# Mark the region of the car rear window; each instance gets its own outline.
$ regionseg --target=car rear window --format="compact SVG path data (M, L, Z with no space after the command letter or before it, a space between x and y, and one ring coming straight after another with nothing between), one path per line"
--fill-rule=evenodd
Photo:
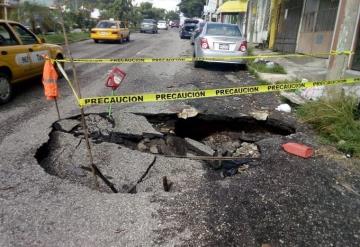
M96 27L99 28L116 28L117 26L115 22L105 21L101 21L103 22L99 22Z
M229 25L216 25L208 24L206 33L209 35L220 36L233 36L237 37L241 36L241 33L238 27L239 26Z
M196 27L196 25L185 25L184 28L186 31L194 31L194 30Z
M145 19L141 22L146 23L153 23L156 21L152 19Z
M195 20L187 19L183 22L186 24L187 23L193 23L195 24L199 23L199 20Z

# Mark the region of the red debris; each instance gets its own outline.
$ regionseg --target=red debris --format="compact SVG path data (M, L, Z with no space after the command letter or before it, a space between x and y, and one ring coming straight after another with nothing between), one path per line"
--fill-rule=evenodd
M296 143L292 143L290 142L282 145L283 149L287 152L304 158L308 158L312 156L314 153L314 152L313 148L310 147L302 144Z

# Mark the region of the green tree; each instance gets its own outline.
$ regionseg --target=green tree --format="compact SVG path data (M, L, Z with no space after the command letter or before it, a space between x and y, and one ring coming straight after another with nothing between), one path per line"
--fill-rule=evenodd
M48 7L33 3L25 1L24 3L18 5L17 10L18 11L14 11L10 17L12 20L16 20L26 25L29 25L31 30L37 33L44 32L52 31L56 23L55 18L55 13L48 8Z
M178 20L180 19L179 14L178 12L174 11L170 11L166 12L166 14L165 18L168 20Z
M114 0L116 1L111 1L111 3L106 4L106 11L102 13L108 17L111 17L120 20L127 20L131 19L131 14L133 9L132 2L131 0Z
M204 5L206 4L206 0L181 0L181 1L178 5L181 12L186 16L191 18L194 17L201 17Z
M165 9L159 8L154 8L152 4L153 3L146 2L144 2L140 4L139 9L143 17L143 18L160 20L165 18Z

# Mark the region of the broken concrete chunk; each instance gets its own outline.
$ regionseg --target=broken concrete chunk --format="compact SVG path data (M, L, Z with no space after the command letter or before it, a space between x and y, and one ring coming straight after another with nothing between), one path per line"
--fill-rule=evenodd
M178 118L186 119L189 118L194 117L198 115L198 111L195 108L191 107L190 108L186 108L184 109L179 113L178 114Z
M152 145L150 148L150 152L154 154L158 154L159 152L159 151L156 145Z
M133 136L142 137L142 136L151 138L154 137L161 137L164 135L163 134L155 130L151 124L144 116L132 114L133 113L127 113L123 112L121 113L114 113L113 115L115 123L115 126L113 130L114 133L122 135L129 135Z
M302 97L293 92L287 92L284 91L280 92L281 95L282 96L291 102L298 105L302 105L306 103L306 100Z
M144 144L144 140L142 140L142 141L138 143L137 147L139 151L143 151L142 152L147 150L147 146Z
M164 150L162 149L163 154L168 154L168 155L172 154L181 155L185 155L187 151L186 145L186 141L183 139L179 137L175 136L167 136L166 139L166 144L168 145L164 145Z
M109 137L111 133L112 128L112 124L109 120L102 116L97 114L88 114L90 115L86 116L86 121L90 137L95 138Z
M252 111L254 112L250 112L250 115L257 120L262 121L263 121L267 120L269 113L266 111Z
M233 141L235 142L229 141L226 142L222 144L224 145L222 145L221 150L226 151L232 153L238 148L240 147L240 142L238 141ZM224 153L223 155L225 155Z
M64 120L60 120L54 123L54 127L57 131L58 130L66 132L70 132L79 125L80 125L80 122L78 120L68 119L62 119Z
M258 148L255 144L243 142L241 145L241 147L236 150L233 155L235 157L244 157L259 158L260 156L260 154Z
M189 138L185 138L185 142L186 142L188 147L196 152L197 152L202 155L206 155L213 156L215 152L215 151L208 146L195 140Z

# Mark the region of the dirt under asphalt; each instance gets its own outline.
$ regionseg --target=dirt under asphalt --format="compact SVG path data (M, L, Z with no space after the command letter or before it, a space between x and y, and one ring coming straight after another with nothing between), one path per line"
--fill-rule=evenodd
M267 122L276 125L294 126L295 134L265 137L254 142L260 148L261 160L249 164L249 168L237 175L225 178L202 162L186 159L176 159L158 155L155 164L140 184L138 193L104 193L75 182L46 172L35 157L40 147L49 141L49 135L53 130L52 125L57 120L53 103L44 101L39 79L17 86L15 100L0 108L0 211L0 246L260 246L265 243L274 246L358 246L360 241L360 174L353 164L356 160L346 158L329 147L320 146L312 132L307 126L297 122L293 114L281 113L274 110L281 102L275 93L188 101L114 106L114 113L127 112L142 114L173 114L188 106L195 107L201 114L234 117L247 117L255 110L269 111ZM153 64L119 65L128 73L128 77L120 89L121 93L157 92L227 87L256 83L255 79L247 72L231 66L212 66L196 69L189 63ZM131 43L121 44L95 44L89 40L71 45L75 57L165 57L191 55L191 47L188 40L180 40L175 30L163 31L159 35L143 34L133 34ZM126 175L129 180L137 180L152 162L155 155L105 143L103 149L94 150L96 163L110 163L121 167L120 175ZM84 96L105 95L110 92L103 85L106 74L112 65L85 64L77 66ZM288 154L281 149L281 144L290 140L307 144L316 149L316 156L305 160ZM60 110L63 118L70 118L78 115L79 111L65 81L61 81ZM74 153L73 161L87 163L85 147L80 145L79 153ZM162 190L161 179L165 175L173 184L173 190L166 192ZM85 109L87 113L97 113L106 111L105 105ZM64 145L65 154L71 145Z

